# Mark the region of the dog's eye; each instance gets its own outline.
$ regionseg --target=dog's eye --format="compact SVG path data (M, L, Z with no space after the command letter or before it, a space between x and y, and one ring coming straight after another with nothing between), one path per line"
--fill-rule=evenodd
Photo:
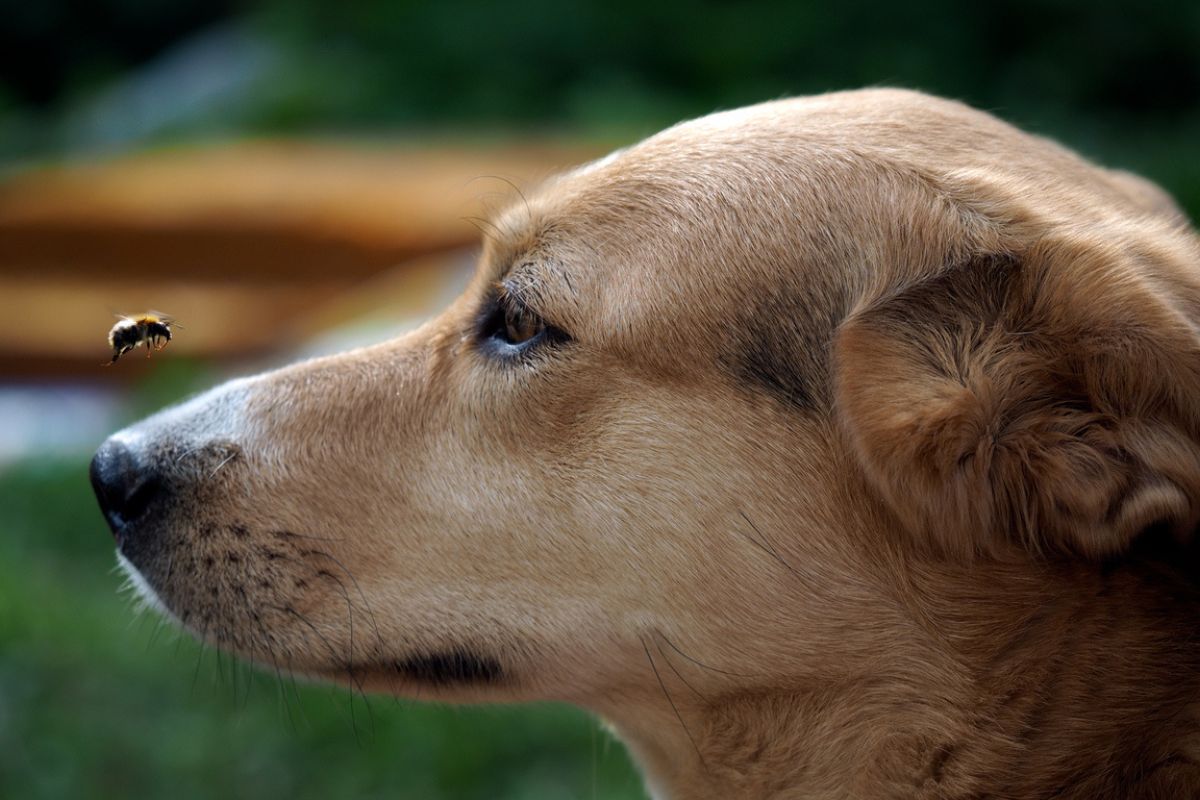
M516 299L502 293L493 299L485 310L479 330L479 340L493 356L512 357L526 354L542 345L566 341L570 338L562 331L549 324L538 314Z
M527 343L544 334L546 327L545 322L535 315L524 308L515 308L510 305L507 305L501 309L503 317L503 339L507 344L516 345Z

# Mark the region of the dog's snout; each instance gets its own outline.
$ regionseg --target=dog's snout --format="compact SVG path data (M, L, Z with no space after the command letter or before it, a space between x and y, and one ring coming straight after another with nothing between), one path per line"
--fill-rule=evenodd
M134 449L119 441L109 439L99 449L93 458L90 469L90 478L101 509L114 535L120 544L124 527L142 515L161 490L162 482L156 471L148 467Z

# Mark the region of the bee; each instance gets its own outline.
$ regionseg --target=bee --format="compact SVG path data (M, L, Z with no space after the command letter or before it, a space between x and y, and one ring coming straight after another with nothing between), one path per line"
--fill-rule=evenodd
M108 335L108 343L113 349L112 359L103 366L112 366L121 356L144 343L146 347L146 355L148 359L153 351L163 349L172 337L172 328L182 328L174 320L158 312L148 312L137 316L121 316L118 322L113 326Z

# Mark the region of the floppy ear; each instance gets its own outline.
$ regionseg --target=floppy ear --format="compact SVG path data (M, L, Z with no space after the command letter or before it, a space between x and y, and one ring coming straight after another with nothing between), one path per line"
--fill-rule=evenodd
M1200 518L1200 264L1189 234L1158 248L1106 244L1081 236L1042 241L1021 255L980 259L957 266L857 311L838 332L835 359L838 415L867 474L912 533L959 554L994 553L1011 541L1037 552L1057 549L1100 558L1120 552L1147 527L1166 526L1180 538L1190 536Z

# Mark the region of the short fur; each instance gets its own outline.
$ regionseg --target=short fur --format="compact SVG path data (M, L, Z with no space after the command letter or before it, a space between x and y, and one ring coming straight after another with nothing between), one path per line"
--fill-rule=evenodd
M556 699L578 704L612 721L660 798L1178 798L1200 796L1200 595L1194 537L1200 512L1200 245L1166 193L1137 177L1096 167L1059 146L956 103L900 90L869 90L774 102L694 120L548 183L496 219L473 286L445 313L407 337L230 383L113 437L160 486L118 530L121 551L147 590L196 635L262 663L378 691L462 701ZM499 283L564 335L527 352L480 341Z

